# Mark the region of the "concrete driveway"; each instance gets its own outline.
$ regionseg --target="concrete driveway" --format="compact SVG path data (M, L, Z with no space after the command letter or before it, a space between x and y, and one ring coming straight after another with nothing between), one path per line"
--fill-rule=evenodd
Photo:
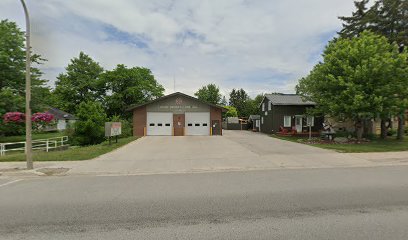
M408 152L394 153L373 153L351 154L339 153L306 145L275 139L264 134L245 131L224 131L224 136L211 137L205 136L165 137L156 136L141 138L121 148L92 160L84 161L52 162L38 162L34 165L38 168L70 168L69 174L95 174L99 175L110 174L150 174L219 171L274 169L299 168L323 168L404 165L408 164ZM0 163L0 169L6 169L8 163ZM24 167L24 163L17 163L22 166L16 166L15 162L8 167Z
M70 166L72 174L92 173L109 174L171 173L190 172L221 171L267 169L296 168L321 168L367 166L379 165L378 163L350 154L344 154L296 143L276 139L263 134L246 131L224 131L224 136L216 137L197 136L175 137L145 137L135 141L117 150L90 161L77 162Z

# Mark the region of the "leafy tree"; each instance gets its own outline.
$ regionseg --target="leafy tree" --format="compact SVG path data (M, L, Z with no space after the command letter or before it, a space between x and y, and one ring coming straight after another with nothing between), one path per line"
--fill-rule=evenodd
M224 116L222 117L238 117L238 113L235 107L231 106L224 106L227 110L227 112L223 113Z
M248 115L255 115L259 114L259 107L264 97L264 94L258 94L254 99L250 99L249 102L250 111Z
M368 0L364 0L355 2L357 10L353 13L351 17L339 17L343 22L343 28L340 32L340 37L350 37L357 36L362 32L367 29L387 37L390 43L396 43L402 47L408 45L408 1L404 0L377 0L368 10L367 8ZM398 133L398 138L402 139L403 135L405 118L404 120L404 109L401 109L399 115ZM385 127L385 123L389 117L387 114L381 116L381 137L385 138L387 130Z
M0 105L0 116L1 116L7 112L24 112L25 104L25 98L19 94L18 93L17 91L10 88L4 88L0 90L0 100L1 98Z
M75 123L75 129L73 137L73 142L82 146L98 144L104 141L105 138L104 133L104 125L107 120L107 116L101 103L97 102L87 101L89 102L83 102L79 104L78 109L75 116L79 119Z
M110 116L117 115L125 119L131 115L124 110L133 104L141 104L159 97L163 96L164 90L163 86L158 83L149 69L138 67L128 68L124 65L119 64L116 68L111 71L107 71L100 77L107 90L110 94L106 96L105 102L106 100L107 111Z
M235 89L232 90L229 97L229 105L235 107L237 110L239 116L247 116L249 112L248 110L248 106L249 106L248 102L250 99L247 93L242 88L237 90Z
M218 105L219 103L220 105L222 100L222 96L220 93L219 87L214 84L209 84L205 86L204 86L201 88L194 94L198 99L203 101L206 102Z
M19 111L23 111L24 106L20 100L25 96L25 47L24 43L25 39L24 33L18 27L16 23L6 20L2 20L0 23L0 90L1 101L0 105L4 106L3 108L0 106L0 113L10 111L5 108L15 109L19 108ZM45 86L46 80L41 79L42 73L37 67L31 67L32 95L32 107L33 111L40 111L47 102L49 98L45 97L45 94L50 90ZM32 54L31 60L35 66L35 64L40 64L46 59L42 59L38 54ZM15 99L10 99L2 96L7 95L10 96L11 91ZM2 104L6 102L8 104Z
M96 101L102 101L104 97L105 93L104 87L99 80L100 76L103 72L103 68L89 56L82 52L80 52L79 57L72 59L70 64L66 68L66 73L61 73L57 78L55 89L53 93L55 97L57 107L69 113L76 113L78 105L83 102Z
M399 54L397 45L388 43L387 38L365 31L358 37L350 39L337 39L329 43L324 52L323 57L323 62L316 65L309 75L301 80L297 86L297 91L307 99L315 101L318 104L316 110L334 116L343 116L347 118L352 119L356 122L357 136L361 139L364 120L373 118L378 114L388 113L391 106L394 112L399 108L398 104L405 104L398 101L396 96L407 96L407 80L406 76L408 69L406 64L407 58L407 54ZM400 88L400 86L405 86L405 88Z
M2 20L0 23L0 89L8 88L22 92L24 90L25 82L24 74L25 70L25 51L24 40L25 42L24 33L17 26L16 22L11 22L7 20Z

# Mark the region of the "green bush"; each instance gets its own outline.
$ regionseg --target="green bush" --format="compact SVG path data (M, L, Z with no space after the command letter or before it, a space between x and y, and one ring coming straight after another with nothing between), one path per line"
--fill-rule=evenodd
M104 127L107 117L105 112L101 104L97 102L82 102L79 106L76 115L78 119L75 123L75 130L73 134L73 143L81 146L99 144L105 140Z
M395 136L393 135L397 134L397 130L393 129L388 129L387 134L387 136Z
M23 123L16 123L12 122L4 123L1 119L0 121L0 136L12 136L25 135L25 124Z
M120 116L114 115L116 116L112 116L110 121L115 122L121 122L122 130L122 134L118 137L125 138L123 137L128 137L133 135L132 132L132 124L127 120L121 119Z
M344 131L338 131L335 133L335 137L345 137L343 138L355 137L355 133L354 132Z
M394 129L389 129L387 132L387 136L391 136L396 135L397 131Z

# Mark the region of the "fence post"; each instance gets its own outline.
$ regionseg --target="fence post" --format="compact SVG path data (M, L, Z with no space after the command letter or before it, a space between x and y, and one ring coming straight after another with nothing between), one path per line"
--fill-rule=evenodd
M4 150L3 147L4 149L4 144L0 144L0 156L3 156L4 154Z
M61 137L61 148L64 144L64 137Z
M46 142L46 152L50 151L49 150L49 139L47 139Z

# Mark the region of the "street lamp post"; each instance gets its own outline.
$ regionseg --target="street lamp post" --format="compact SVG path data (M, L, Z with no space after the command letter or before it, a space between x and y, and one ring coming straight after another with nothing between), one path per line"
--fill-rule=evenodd
M24 9L26 24L26 110L25 114L26 122L26 138L25 151L26 155L27 169L33 169L32 150L32 137L31 132L32 128L31 117L31 77L30 70L31 66L30 41L30 22L28 10L24 0L20 0L22 5Z

